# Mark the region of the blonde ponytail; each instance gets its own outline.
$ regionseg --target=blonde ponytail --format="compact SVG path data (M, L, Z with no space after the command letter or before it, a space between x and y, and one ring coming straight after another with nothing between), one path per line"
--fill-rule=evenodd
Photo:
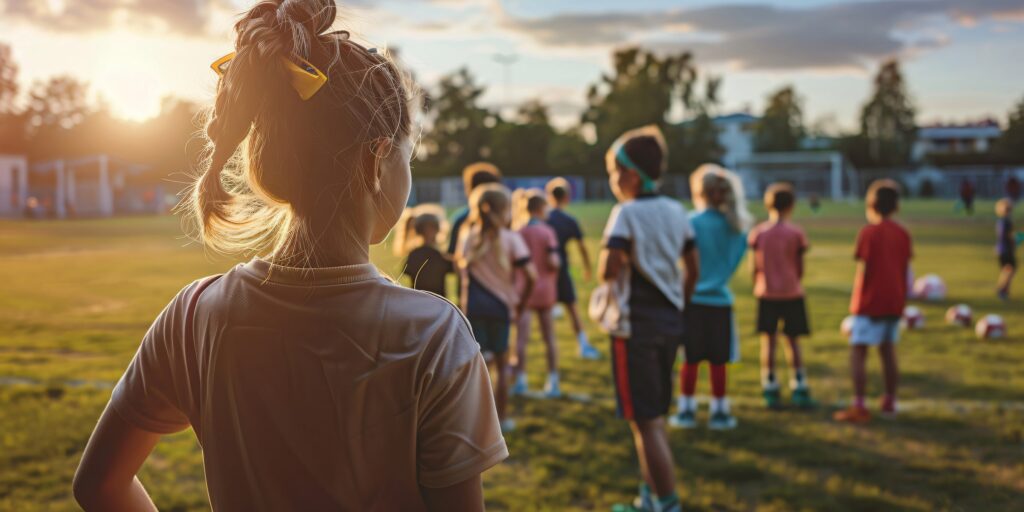
M697 209L714 209L722 213L733 230L740 233L745 233L752 227L753 217L747 208L744 188L741 180L737 174L714 164L702 164L691 176L690 181L692 198ZM711 204L713 199L716 204Z

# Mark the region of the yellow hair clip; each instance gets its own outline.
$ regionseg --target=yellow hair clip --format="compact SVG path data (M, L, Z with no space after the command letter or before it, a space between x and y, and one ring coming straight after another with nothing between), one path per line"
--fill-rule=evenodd
M306 60L296 56L296 58L302 66L301 67L290 59L281 57L291 76L291 84L303 101L308 100L316 94L327 81L327 77L318 69ZM226 72L228 65L235 57L237 53L233 52L211 63L211 68L222 78Z

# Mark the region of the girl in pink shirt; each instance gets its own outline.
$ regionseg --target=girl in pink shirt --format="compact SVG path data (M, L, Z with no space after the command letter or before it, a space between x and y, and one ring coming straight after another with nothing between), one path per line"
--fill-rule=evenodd
M518 319L515 356L512 363L514 377L512 395L526 394L528 390L526 378L526 346L529 340L532 313L536 313L539 320L541 334L545 343L549 373L545 387L545 397L556 398L561 396L559 383L558 358L552 315L552 310L557 301L557 286L558 272L561 264L558 252L558 240L554 229L545 223L548 206L543 192L539 190L520 190L513 195L516 208L516 226L530 252L530 258L537 272L537 277L531 294L524 296L526 307ZM516 281L520 290L525 288L525 279L521 278Z
M529 249L519 234L509 229L511 221L511 198L508 190L500 184L488 184L476 188L469 197L470 214L460 230L455 260L461 275L461 304L472 328L475 338L486 358L495 368L495 402L502 429L505 433L514 429L514 422L507 417L508 375L508 359L507 354L511 323L523 314L527 306L525 298L530 297L536 278L536 271L531 259ZM520 289L516 287L516 274L521 274L524 283Z

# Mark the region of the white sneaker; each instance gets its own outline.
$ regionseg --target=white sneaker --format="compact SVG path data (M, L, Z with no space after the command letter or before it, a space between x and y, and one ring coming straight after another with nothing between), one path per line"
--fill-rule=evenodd
M563 306L560 304L556 304L551 311L551 315L553 319L559 319L565 316L565 312Z
M514 383L510 389L510 396L517 396L524 395L528 393L528 388L526 376L525 374L519 374Z
M592 345L590 343L585 333L581 332L578 336L579 355L582 359L589 360L599 360L601 356L600 352Z
M559 378L557 374L553 375L550 375L546 383L544 390L545 398L552 399L556 399L562 396L560 389Z

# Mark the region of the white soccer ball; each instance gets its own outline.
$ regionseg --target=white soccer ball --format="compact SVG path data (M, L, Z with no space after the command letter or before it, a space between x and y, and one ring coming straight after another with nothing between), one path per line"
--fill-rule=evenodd
M946 296L947 288L944 282L938 275L932 274L928 274L919 278L914 282L913 291L913 296L918 299L929 301L936 301L943 300Z
M902 321L903 327L909 330L919 329L924 327L925 320L922 311L918 308L914 306L907 306L904 310Z
M851 315L844 318L840 326L840 332L848 338L852 335L852 331L855 318L853 315Z
M969 327L973 322L973 314L971 308L965 304L959 304L949 308L946 313L945 317L947 324L963 327Z
M1007 334L1006 326L1001 316L994 314L990 314L985 316L977 322L975 332L979 339L997 339L1005 337Z

